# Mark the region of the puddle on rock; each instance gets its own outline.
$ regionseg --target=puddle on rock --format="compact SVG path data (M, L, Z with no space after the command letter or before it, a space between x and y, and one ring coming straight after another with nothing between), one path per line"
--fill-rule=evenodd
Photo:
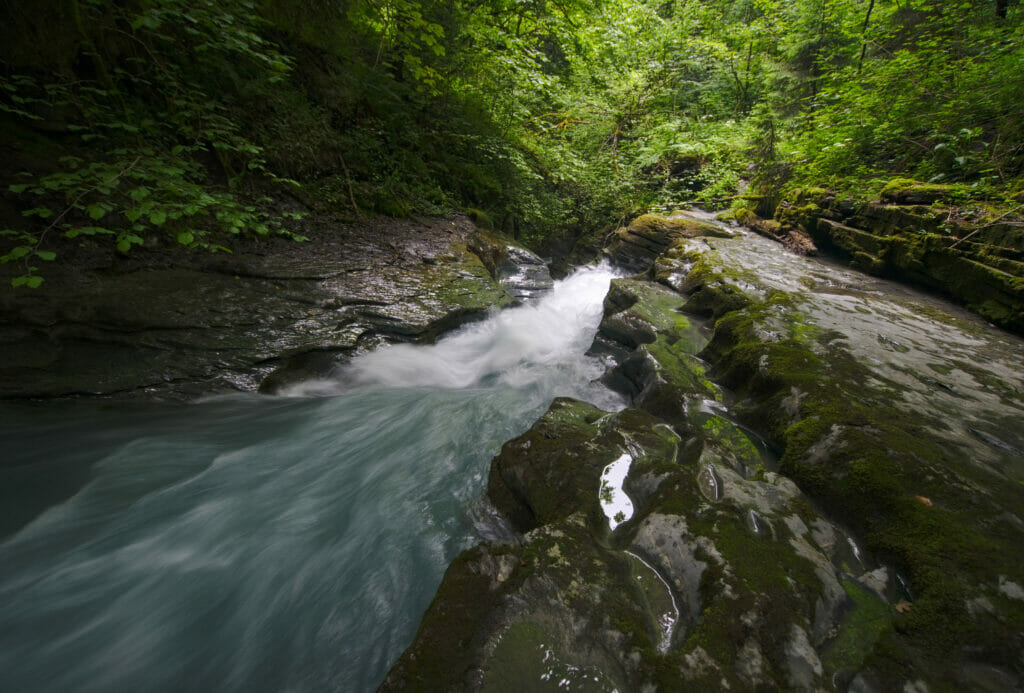
M610 529L614 530L620 524L628 520L632 517L634 509L632 502L623 487L634 457L628 453L623 453L619 458L605 467L602 473L599 497L602 508L609 522Z

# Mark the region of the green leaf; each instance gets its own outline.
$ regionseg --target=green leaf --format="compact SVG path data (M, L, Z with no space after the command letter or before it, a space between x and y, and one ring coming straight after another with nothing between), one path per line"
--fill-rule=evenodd
M38 250L34 252L36 256L45 261L53 261L56 257L56 253L51 251L40 251Z
M65 237L70 238L75 238L80 235L88 236L103 235L112 235L116 232L105 228L89 226L91 227L79 227L71 229L65 233Z
M184 231L177 234L177 240L179 244L185 245L189 245L193 243L194 239L194 234L188 231Z
M159 226L165 223L167 219L167 214L161 210L157 210L150 213L149 218L150 223Z
M130 249L132 245L142 244L143 240L140 236L133 234L123 234L118 237L116 246L119 251L126 254Z
M28 255L32 250L32 246L16 246L9 253L1 257L0 258L0 263L6 263L11 261L20 259Z
M30 187L28 184L11 184L8 189L11 193L18 194L22 193Z
M44 278L40 276L31 276L27 278L26 285L30 288L34 289L39 287L43 282Z
M98 203L94 203L87 206L86 211L90 218L96 221L100 220L106 214L108 210L105 205Z
M37 216L44 219L53 216L53 211L47 208L32 208L34 209L25 210L22 214L27 217L32 216Z

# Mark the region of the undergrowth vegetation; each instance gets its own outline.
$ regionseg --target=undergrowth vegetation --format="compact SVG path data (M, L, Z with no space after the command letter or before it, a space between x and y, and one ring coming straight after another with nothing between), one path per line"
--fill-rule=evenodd
M303 214L400 216L472 209L495 227L530 244L600 228L644 209L667 210L688 202L727 207L740 195L776 195L786 187L817 185L854 198L874 198L891 177L961 184L970 196L1010 205L1024 193L1024 121L1019 95L1024 92L1024 10L1013 0L966 0L942 3L881 0L713 0L697 3L668 0L521 0L428 2L424 0L44 0L4 4L0 54L0 144L6 153L0 216L0 259L14 285L39 286L47 262L59 259L67 244L109 238L117 253L145 245L227 250L233 234L301 236Z

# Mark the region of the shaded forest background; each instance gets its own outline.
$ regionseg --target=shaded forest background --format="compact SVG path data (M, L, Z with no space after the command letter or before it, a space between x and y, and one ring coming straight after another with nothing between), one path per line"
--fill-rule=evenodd
M456 208L533 246L605 227L641 210L665 210L689 201L719 208L755 203L765 212L791 188L815 185L856 200L873 199L894 176L951 185L947 198L997 216L1024 207L1024 10L1013 0L926 2L919 0L620 0L264 0L44 0L28 3L4 0L0 34L0 151L6 164L0 174L0 261L14 286L38 286L67 243L108 242L121 253L146 244L227 250L233 234L301 236L303 214L335 213L343 216L441 214Z

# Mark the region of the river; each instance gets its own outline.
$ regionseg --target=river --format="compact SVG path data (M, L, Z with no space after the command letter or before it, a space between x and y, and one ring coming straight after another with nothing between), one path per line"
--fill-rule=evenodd
M2 407L0 487L0 665L4 689L41 691L200 690L288 691L373 690L411 639L451 559L472 544L509 535L483 498L490 461L504 442L524 432L556 396L572 396L615 410L625 402L596 383L605 366L585 355L597 329L612 270L592 267L578 271L533 304L502 311L427 346L395 345L358 358L332 379L299 384L281 396L229 396L183 405L83 401ZM739 288L761 296L777 290L794 297L789 320L821 335L822 354L833 341L852 351L896 407L922 423L907 433L942 440L981 488L1016 489L1024 480L1024 343L941 300L819 260L794 256L767 240L741 232L738 238L694 241L740 272Z
M228 396L177 406L82 402L3 407L0 438L3 442L0 565L0 670L5 691L221 690L270 691L373 690L410 640L449 562L463 549L506 531L483 500L489 463L503 442L523 433L556 396L574 396L611 409L624 405L617 396L592 381L602 373L602 364L584 354L594 337L612 271L603 266L576 272L535 303L506 310L427 346L394 345L359 358L333 379L303 384L282 396Z

